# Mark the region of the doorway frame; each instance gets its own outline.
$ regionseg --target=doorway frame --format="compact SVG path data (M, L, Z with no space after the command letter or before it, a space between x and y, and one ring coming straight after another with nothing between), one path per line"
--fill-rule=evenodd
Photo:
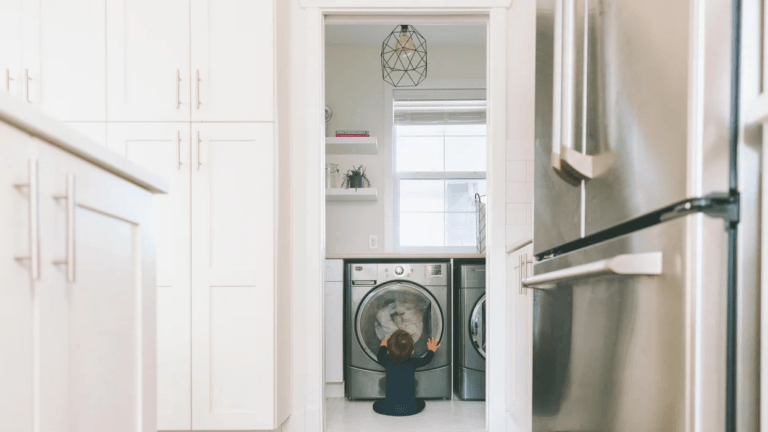
M324 32L327 16L333 19L364 20L371 23L403 16L415 25L420 23L461 24L484 22L487 27L487 66L486 75L488 108L487 185L487 214L486 279L488 306L488 354L486 378L486 431L507 432L506 290L505 203L507 56L507 12L511 2L506 0L423 0L416 9L410 0L304 0L299 8L293 8L291 60L293 72L291 91L292 119L291 156L293 281L294 308L293 313L294 406L293 414L303 416L304 431L325 431L324 322L324 293L325 227L324 166L325 162L324 133L325 80L324 73Z

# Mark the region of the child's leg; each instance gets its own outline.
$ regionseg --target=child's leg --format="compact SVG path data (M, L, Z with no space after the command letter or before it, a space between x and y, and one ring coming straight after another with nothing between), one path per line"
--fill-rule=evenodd
M373 403L373 409L376 413L385 415L389 415L388 413L384 412L383 407L384 400L380 400Z
M421 399L416 399L417 406L417 410L416 413L419 413L424 410L425 406L425 400Z

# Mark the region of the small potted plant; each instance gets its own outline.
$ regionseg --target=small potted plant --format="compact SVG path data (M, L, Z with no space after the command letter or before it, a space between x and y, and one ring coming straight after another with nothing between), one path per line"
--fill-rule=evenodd
M370 187L370 182L366 174L366 168L361 165L358 167L354 167L354 166L343 175L344 178L342 183L342 187L347 189L352 188L356 189L361 188Z

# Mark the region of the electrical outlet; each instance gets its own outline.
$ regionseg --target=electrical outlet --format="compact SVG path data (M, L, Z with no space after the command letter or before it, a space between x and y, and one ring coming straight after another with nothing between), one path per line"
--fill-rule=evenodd
M377 249L378 247L378 236L376 235L370 235L369 238L369 249Z

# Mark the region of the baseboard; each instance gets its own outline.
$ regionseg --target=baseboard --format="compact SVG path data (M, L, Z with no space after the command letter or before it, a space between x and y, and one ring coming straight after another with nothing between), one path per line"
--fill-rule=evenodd
M344 383L343 382L339 383L326 383L325 388L325 398L334 397L344 397Z

